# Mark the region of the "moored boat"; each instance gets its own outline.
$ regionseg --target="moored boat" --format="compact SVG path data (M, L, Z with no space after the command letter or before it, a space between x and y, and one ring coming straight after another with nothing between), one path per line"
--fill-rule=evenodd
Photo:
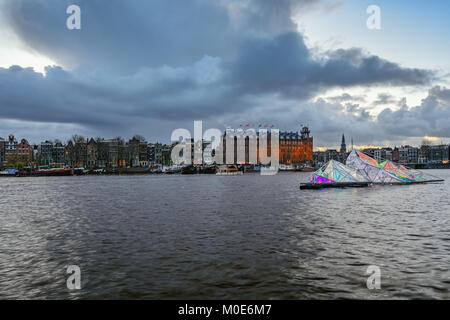
M190 165L188 166L183 166L181 169L181 174L197 174L198 172L198 171L197 167Z
M15 169L8 169L6 170L0 171L0 177L11 177L16 176L17 172Z
M243 173L243 172L238 170L237 168L233 167L221 167L217 169L216 175L242 175Z
M31 171L24 171L20 172L19 176L73 176L74 174L74 169L72 168L55 168L51 169L46 169Z

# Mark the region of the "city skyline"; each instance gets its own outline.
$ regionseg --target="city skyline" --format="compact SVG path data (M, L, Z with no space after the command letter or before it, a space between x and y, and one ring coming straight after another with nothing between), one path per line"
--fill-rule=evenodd
M425 146L446 146L450 147L450 144L430 139L424 138L420 144L414 145L405 144L395 145L359 145L354 143L353 137L346 137L344 132L342 135L343 140L340 145L318 146L313 146L313 152L337 151L340 154L344 142L344 147L348 153L353 149L359 150L380 149L391 149L407 147L419 148ZM152 139L139 134L135 134L129 137L118 136L110 137L86 137L77 134L73 134L72 137L66 140L55 137L43 140L38 142L34 141L30 141L27 137L18 137L13 134L15 133L11 133L5 137L0 136L0 141L7 141L11 135L16 141L23 140L31 146L38 146L43 143L51 143L55 144L60 143L64 146L71 141L72 143L76 138L81 138L88 142L91 140L97 141L102 140L111 140L118 139L126 142L128 140L138 139L149 144L172 145L180 142L178 141L171 141L167 143ZM280 131L280 134L299 134L300 130L296 131ZM345 139L347 139L350 138L347 142L345 146Z
M165 141L161 141L153 139L137 133L127 136L114 135L105 137L106 136L95 136L97 137L79 135L76 133L72 133L69 138L53 137L49 137L45 138L40 141L30 139L24 136L19 139L25 139L31 145L37 145L44 142L59 142L66 143L74 138L72 136L81 136L87 140L94 139L111 139L120 138L124 140L131 139L136 136L144 137L146 142L152 143L169 144L174 142L169 140ZM409 146L409 143L388 145L369 145L359 144L354 141L354 137L346 136L344 132L343 134L347 140L347 150L351 150L352 145L354 149L387 148L392 148L404 146ZM435 139L428 137L424 137L418 144L411 144L411 146L419 147L424 144L429 145L450 145L443 140ZM339 150L341 146L339 143L341 136L336 139L336 144L313 146L313 151L325 151L328 149L332 149ZM6 135L0 135L0 139L7 140L9 135L13 134L16 138L18 137L15 133L11 132ZM282 132L293 132L291 133L300 132L301 127L297 130L293 130L279 131ZM315 138L316 135L312 134Z

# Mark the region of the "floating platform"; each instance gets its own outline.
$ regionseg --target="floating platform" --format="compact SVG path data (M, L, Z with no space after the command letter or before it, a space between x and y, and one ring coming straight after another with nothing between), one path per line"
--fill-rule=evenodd
M371 185L405 185L420 184L437 183L445 181L441 179L435 180L418 181L404 182L399 182L383 183L361 182L343 182L339 183L335 182L335 183L300 183L300 189L313 189L334 188L347 188L349 187L354 188L363 187L367 187Z
M337 182L333 183L302 183L300 184L300 188L301 190L306 189L314 189L333 188L345 188L349 187L354 188L367 187L372 183L368 182Z
M406 185L419 184L423 184L436 183L443 182L446 180L440 179L435 179L437 180L432 180L414 181L397 182L381 183L372 183L375 185Z

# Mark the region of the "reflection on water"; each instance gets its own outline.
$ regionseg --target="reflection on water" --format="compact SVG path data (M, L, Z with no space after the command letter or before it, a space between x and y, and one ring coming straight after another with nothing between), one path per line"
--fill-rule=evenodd
M15 178L0 178L0 298L54 299L59 298L99 298L204 299L217 298L268 299L357 298L368 299L391 298L449 298L450 278L450 171L440 170L431 173L445 177L446 183L440 184L325 190L298 190L299 181L306 181L309 175L302 173L281 173L275 176L262 176L255 174L228 177L211 175L180 176L176 175ZM66 286L66 268L69 264L81 267L82 290L70 292ZM368 290L366 270L370 264L381 267L381 290Z

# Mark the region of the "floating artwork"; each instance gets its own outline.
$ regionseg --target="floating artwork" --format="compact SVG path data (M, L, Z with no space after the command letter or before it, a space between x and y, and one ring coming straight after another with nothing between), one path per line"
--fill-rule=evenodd
M372 183L379 183L384 184L404 182L405 181L397 177L379 166L376 160L362 153L355 150L352 150L346 161L346 166L352 169Z

